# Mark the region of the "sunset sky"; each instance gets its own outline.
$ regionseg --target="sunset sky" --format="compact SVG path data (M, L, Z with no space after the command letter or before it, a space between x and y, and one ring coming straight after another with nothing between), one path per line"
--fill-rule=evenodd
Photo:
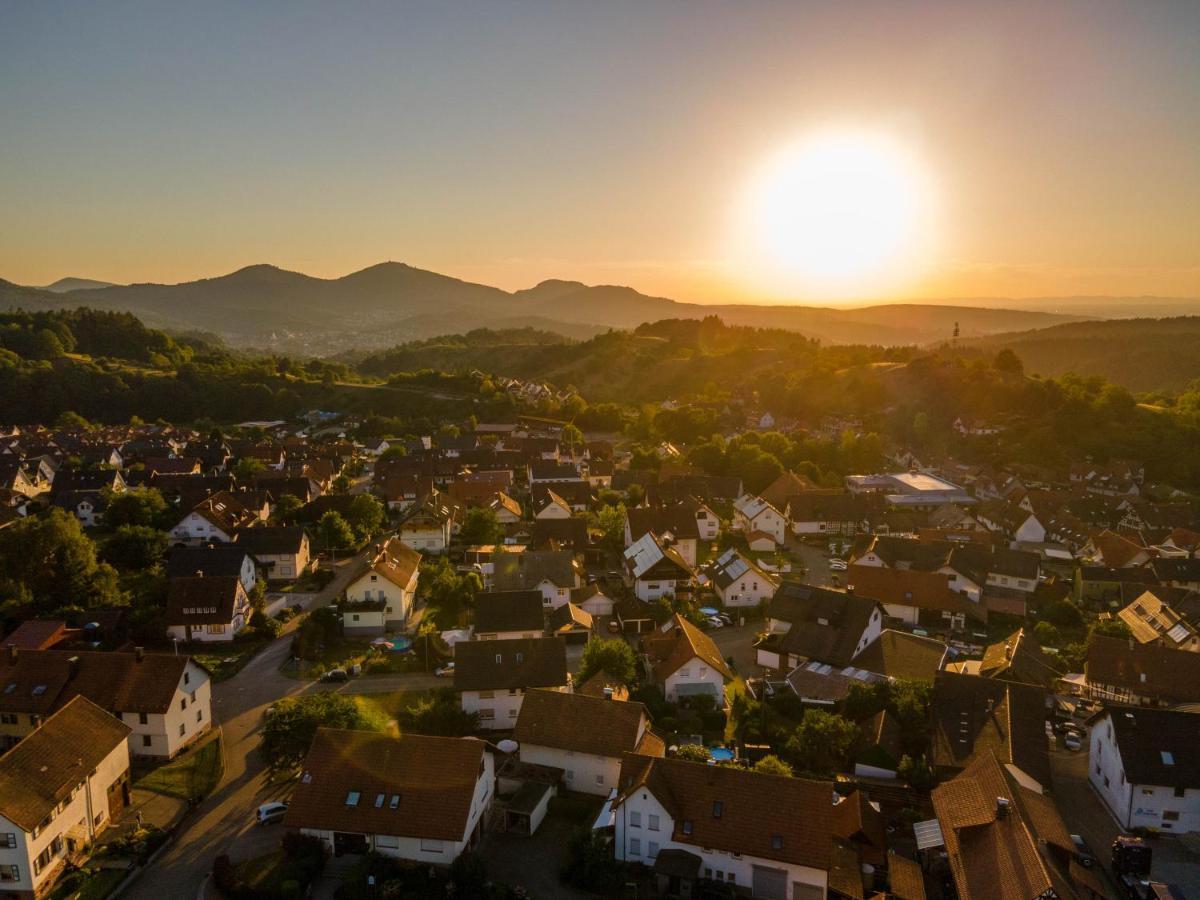
M731 2L633 2L219 3L38 3L0 5L0 278L40 285L68 275L119 281L183 281L263 261L320 276L337 276L388 258L513 290L552 277L621 284L682 300L767 302L1094 294L1200 296L1200 2ZM778 243L803 262L804 242L822 238L825 205L799 226L791 215L825 175L800 165L794 202L766 172L793 148L849 135L858 146L889 148L865 172L896 164L901 226L918 217L893 267L849 276L775 271L761 260ZM765 189L770 215L755 205ZM822 202L837 207L840 188Z

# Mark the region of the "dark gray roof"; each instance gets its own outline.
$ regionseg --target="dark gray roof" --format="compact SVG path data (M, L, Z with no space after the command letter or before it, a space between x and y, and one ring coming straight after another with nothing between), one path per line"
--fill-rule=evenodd
M304 537L304 529L300 527L272 527L256 527L239 531L235 537L237 544L253 555L272 555L295 554L300 552Z
M769 617L792 623L789 631L779 639L779 649L814 660L840 666L849 665L872 616L880 607L876 600L786 580L777 591L769 606Z
M1117 707L1106 710L1106 716L1111 722L1127 780L1130 784L1192 789L1200 789L1200 713L1138 707ZM1094 722L1094 727L1104 727L1104 715Z
M519 554L511 553L497 554L494 558L493 584L496 589L505 591L530 589L547 580L559 587L568 588L576 586L576 576L573 553L569 551L527 551Z
M459 642L455 647L455 667L454 686L456 691L524 689L543 687L560 687L568 683L565 641L558 638L513 639L512 640Z
M172 549L167 561L166 574L169 579L194 576L201 572L206 576L233 576L240 577L243 564L249 552L245 547L229 544L217 544L212 546L192 547L177 547Z
M539 590L515 590L479 594L476 601L475 622L475 632L482 633L517 631L534 631L541 632L544 626L543 596Z

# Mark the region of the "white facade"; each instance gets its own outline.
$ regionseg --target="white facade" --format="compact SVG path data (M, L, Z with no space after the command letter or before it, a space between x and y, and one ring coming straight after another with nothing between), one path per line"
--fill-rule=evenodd
M1157 785L1132 784L1127 781L1124 766L1109 717L1115 712L1096 722L1090 731L1089 781L1124 829L1146 828L1178 834L1200 831L1200 785L1183 789Z
M778 546L785 543L788 524L787 517L780 511L760 498L746 495L735 502L733 527L748 534L757 531L770 535Z
M673 841L675 823L665 806L659 802L648 788L640 787L616 808L614 850L617 860L653 866L661 850L672 849L685 851L701 858L700 877L732 884L748 891L756 884L755 869L760 869L760 885L764 869L775 877L771 880L783 885L783 893L761 892L755 895L774 900L819 900L826 895L827 873L819 869Z
M777 585L758 570L752 568L726 587L721 588L713 584L714 591L721 600L723 605L729 608L746 607L754 607L773 598Z
M679 697L678 690L681 685L712 685L715 698L724 698L725 676L698 657L693 656L688 662L666 677L662 685L666 701L677 704Z
M251 607L244 591L238 591L237 604L228 623L190 624L172 624L167 627L168 636L182 641L203 642L232 642L237 634L248 625L251 614Z
M411 612L419 578L419 570L415 568L407 584L402 586L373 570L368 571L347 585L345 592L347 602L354 603L384 600L386 605L379 615L360 611L362 629L371 626L381 625L386 629L395 629L404 627Z
M524 699L525 691L519 688L481 691L461 691L461 706L464 712L479 714L479 727L491 730L511 730L515 725Z
M402 541L410 547L418 551L434 554L440 554L446 551L450 543L451 531L450 524L447 522L440 525L436 524L411 523L402 525L399 530L399 535Z
M123 740L105 758L90 775L81 774L80 781L64 804L36 834L25 831L0 814L0 895L21 892L30 895L45 893L58 876L69 854L79 850L110 825L108 792L110 787L126 776L129 770L129 744Z
M223 531L203 516L194 511L189 513L170 531L171 540L193 543L200 543L214 541L229 543L233 540L233 534Z
M428 864L448 866L462 853L474 845L484 816L493 801L494 761L491 752L484 752L482 768L475 785L475 791L461 840L451 841L428 838L375 834L366 835L369 849L385 856ZM334 849L334 831L302 828L301 833L320 837L331 854Z
M519 748L521 762L560 768L564 770L563 784L567 790L607 797L613 788L618 785L620 770L620 758L603 756L526 743Z
M207 671L189 659L168 709L165 713L118 712L117 717L133 730L128 739L129 755L172 758L188 745L211 728L211 680Z

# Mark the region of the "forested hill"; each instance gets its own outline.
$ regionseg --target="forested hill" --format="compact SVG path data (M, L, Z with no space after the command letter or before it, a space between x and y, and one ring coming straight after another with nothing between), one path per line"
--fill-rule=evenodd
M1134 319L1069 323L1038 330L992 336L971 341L969 345L992 351L1008 346L1023 360L1027 372L1056 377L1071 371L1084 376L1098 376L1137 392L1179 392L1200 377L1200 316L1156 319Z

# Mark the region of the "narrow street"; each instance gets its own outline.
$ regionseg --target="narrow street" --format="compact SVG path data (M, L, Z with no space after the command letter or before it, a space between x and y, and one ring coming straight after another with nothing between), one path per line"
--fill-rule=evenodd
M139 900L194 897L218 855L244 856L237 847L245 833L255 828L252 814L257 806L284 792L284 785L268 787L263 779L265 768L256 751L265 708L281 698L314 690L351 688L350 684L324 686L287 677L278 671L288 656L296 621L278 638L257 654L235 677L213 686L213 715L223 729L226 770L219 786L180 828L169 848L124 895ZM345 586L351 572L353 559L338 562L336 578L318 595L310 610L330 604ZM380 684L378 690L422 689L417 684ZM381 683L408 677L435 680L432 676L386 676Z

